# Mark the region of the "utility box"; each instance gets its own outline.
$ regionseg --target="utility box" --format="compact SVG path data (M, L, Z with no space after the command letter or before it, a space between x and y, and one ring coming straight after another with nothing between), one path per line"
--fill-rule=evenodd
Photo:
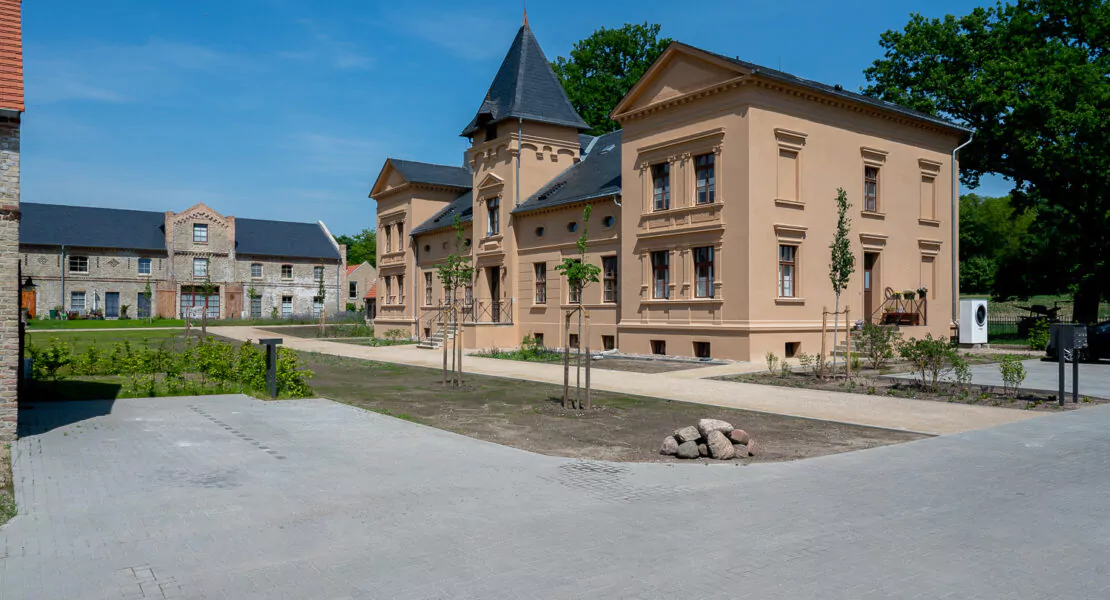
M959 343L963 345L975 345L988 343L988 312L987 301L982 299L974 300L961 300L959 304L960 308L959 315Z

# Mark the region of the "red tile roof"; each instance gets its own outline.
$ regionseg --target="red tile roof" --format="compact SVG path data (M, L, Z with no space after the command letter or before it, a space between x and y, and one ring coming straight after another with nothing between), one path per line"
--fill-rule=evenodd
M376 299L376 282L366 294L363 298L367 300L370 299Z
M21 20L21 0L0 0L0 109L24 111L24 93Z
M346 273L348 276L350 275L362 265L360 264L356 264L358 265L349 265L348 264Z

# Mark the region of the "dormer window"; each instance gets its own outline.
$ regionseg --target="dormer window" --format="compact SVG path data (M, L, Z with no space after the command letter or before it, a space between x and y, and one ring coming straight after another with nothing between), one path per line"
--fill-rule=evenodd
M193 242L196 243L206 244L208 241L208 229L207 224L199 224L193 224Z

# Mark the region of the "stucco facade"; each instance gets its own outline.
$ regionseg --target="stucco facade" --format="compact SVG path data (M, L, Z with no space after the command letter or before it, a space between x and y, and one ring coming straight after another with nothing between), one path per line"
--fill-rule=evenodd
M433 267L454 249L452 219L460 216L469 245L463 249L476 268L462 337L467 348L518 346L524 336L540 334L546 346L561 347L563 314L578 304L553 268L566 257L575 257L584 206L591 205L588 261L604 269L604 280L587 288L580 301L591 317L590 347L634 353L754 360L771 351L782 357L821 351L822 311L837 304L828 275L829 247L835 232L837 190L843 187L851 203L851 239L857 269L840 298L840 308L851 307L852 321L888 322L894 314L907 335L949 335L952 325L952 218L952 151L967 133L948 122L676 43L670 46L612 113L623 131L598 138L587 136L565 116L549 117L534 107L516 112L502 97L527 98L544 74L533 72L512 87L503 83L535 38L523 27L476 118L464 133L472 140L461 175L470 180L438 198L390 193L391 187L419 187L385 165L371 196L379 201L379 227L399 214L411 224L407 251L395 249L390 271L405 281L404 298L392 284L391 315L379 322L410 325L413 336L426 337L435 332L443 294ZM887 298L887 291L927 289L922 299L898 307ZM557 99L538 104L554 112L563 110Z

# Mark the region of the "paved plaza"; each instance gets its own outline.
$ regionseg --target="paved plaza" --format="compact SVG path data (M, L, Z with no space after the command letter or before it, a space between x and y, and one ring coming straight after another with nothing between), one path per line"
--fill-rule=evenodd
M240 396L40 404L20 413L25 436L13 446L19 516L0 530L0 599L74 598L537 599L769 598L1092 598L1110 595L1110 535L1105 505L1110 492L1110 407L1068 412L983 430L796 462L747 466L597 463L539 456L425 427L324 400L264 402Z

